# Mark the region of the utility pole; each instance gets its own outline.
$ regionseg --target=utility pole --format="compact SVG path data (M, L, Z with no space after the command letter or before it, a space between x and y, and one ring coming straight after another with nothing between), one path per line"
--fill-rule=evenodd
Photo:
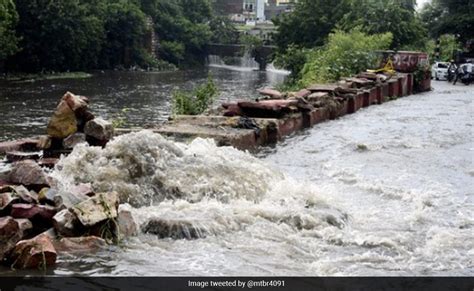
M435 54L435 58L438 62L440 59L440 38L438 37L436 41Z

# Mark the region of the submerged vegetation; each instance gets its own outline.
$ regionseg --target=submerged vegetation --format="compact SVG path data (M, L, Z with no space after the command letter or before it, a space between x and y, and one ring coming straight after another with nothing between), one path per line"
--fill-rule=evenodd
M172 109L173 115L197 115L202 113L209 108L212 104L219 91L212 78L209 76L207 83L199 86L192 92L177 91L173 92L172 101Z

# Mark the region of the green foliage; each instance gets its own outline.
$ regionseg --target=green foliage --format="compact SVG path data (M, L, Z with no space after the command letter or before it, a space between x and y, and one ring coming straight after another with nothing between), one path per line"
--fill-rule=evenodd
M308 56L308 61L305 65L301 73L302 78L299 84L306 86L315 83L324 83L336 81L343 77L347 77L364 70L376 66L377 57L374 51L387 49L392 42L392 33L369 35L362 32L360 28L355 28L349 32L337 31L329 35L328 41L324 47L317 49L311 51Z
M258 49L262 47L263 45L263 40L260 38L256 36L247 34L245 34L240 37L240 43L244 45L244 50L243 54L248 53L253 57L254 57Z
M423 81L431 77L431 69L428 63L423 65L419 64L417 67L417 68L413 74L414 74L414 90L417 91L422 91L421 89L422 85L421 87Z
M178 65L204 63L206 52L205 48L212 35L209 22L212 18L210 0L40 0L0 0L0 61L6 58L6 69L26 72L48 72L76 70L126 68L138 66L144 68L169 67L168 62ZM158 51L162 60L159 61L148 53L151 28L155 28L159 44ZM150 26L149 17L153 20L155 27ZM21 40L18 44L19 52L17 53L17 39ZM18 25L14 28L18 19Z
M148 30L146 22L146 17L139 7L127 1L122 1L115 3L108 4L105 10L104 25L106 42L105 40L100 56L100 67L105 68L114 68L120 65L127 67L135 65L142 66L147 66L150 61L147 57L143 44L145 36Z
M209 76L207 83L200 86L192 93L188 93L180 91L174 91L172 99L172 107L173 115L197 115L203 113L213 103L214 99L218 94L218 90L212 78Z
M470 39L474 39L474 1L458 0L432 0L431 2L426 4L422 9L420 15L421 19L428 30L431 37L436 38L444 34L450 34L459 35L459 41L464 42Z
M273 38L281 53L284 52L291 43L302 47L311 48L323 45L325 40L328 35L334 28L338 21L348 12L349 6L349 0L299 0L296 5L294 12L286 14L286 13L273 20L278 27L277 33Z
M103 39L104 30L100 17L92 12L98 7L88 1L64 0L38 1L22 0L15 0L16 6L19 17L19 22L17 28L17 34L21 39L20 43L21 51L7 63L12 67L24 71L30 71L51 70L56 71L79 70L96 66Z
M456 36L450 34L446 34L439 37L440 43L440 56L439 61L448 61L452 60L454 56L454 52L461 49L461 44ZM435 40L429 40L426 45L426 50L430 55L430 59L432 62L436 61L435 52L436 45Z
M222 16L218 16L213 18L210 22L210 28L212 32L212 36L210 41L214 43L229 44L233 44L238 43L239 39L239 33L235 26L228 17Z
M11 0L0 0L0 62L4 60L11 55L17 52L18 48L18 38L16 37L14 28L18 21L18 14L17 14L14 2Z
M209 23L212 17L211 5L209 0L141 0L142 9L153 18L155 25L155 30L158 35L160 43L159 53L161 58L176 65L190 65L203 64L205 60L206 54L205 46L209 43L212 35Z
M351 0L350 11L346 14L338 24L339 28L347 31L357 26L362 27L364 32L370 34L374 34L390 32L393 36L393 42L390 48L397 49L412 49L423 48L426 38L426 32L421 22L416 16L413 1L409 0L402 1L398 0Z
M301 78L301 72L303 68L307 61L308 53L308 49L298 47L298 46L291 44L287 49L285 53L277 53L275 59L275 65L278 67L283 68L291 72L289 78L290 83L295 81Z
M174 64L179 65L185 58L185 46L182 42L172 41L168 41L164 40L160 42L159 52L160 56L166 60Z

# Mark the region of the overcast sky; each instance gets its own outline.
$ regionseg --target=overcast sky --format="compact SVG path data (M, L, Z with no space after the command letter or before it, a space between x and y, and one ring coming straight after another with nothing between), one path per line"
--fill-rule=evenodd
M417 0L418 9L421 9L425 3L431 2L431 0Z

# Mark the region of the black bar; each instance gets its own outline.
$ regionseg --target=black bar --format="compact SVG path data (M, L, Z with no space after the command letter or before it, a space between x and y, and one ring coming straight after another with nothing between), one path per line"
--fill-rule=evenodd
M379 290L388 291L473 291L474 287L474 279L470 277L29 277L0 277L0 291L21 290L62 290L66 291L75 290L162 290L168 291L181 290L289 290L302 291L306 290L351 291Z

